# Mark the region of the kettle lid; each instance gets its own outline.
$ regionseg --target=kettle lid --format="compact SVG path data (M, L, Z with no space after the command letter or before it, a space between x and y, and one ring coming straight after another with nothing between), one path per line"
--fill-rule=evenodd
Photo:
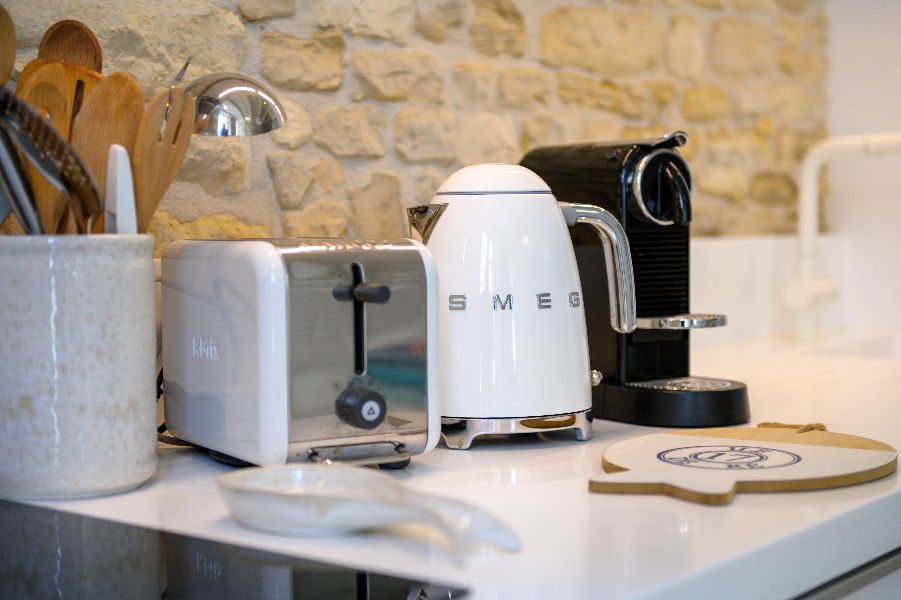
M550 187L534 172L522 166L513 164L479 164L462 168L446 179L437 191L437 195L452 195L456 194L479 195L497 193L503 194L520 193L551 193Z

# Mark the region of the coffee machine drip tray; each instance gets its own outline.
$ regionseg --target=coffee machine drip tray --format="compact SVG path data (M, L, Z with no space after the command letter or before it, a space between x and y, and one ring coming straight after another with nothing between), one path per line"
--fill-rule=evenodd
M687 376L628 383L624 385L604 384L595 389L595 394L601 394L600 412L596 403L595 416L599 418L649 426L674 427L705 427L743 424L751 420L746 385L740 382L714 378Z

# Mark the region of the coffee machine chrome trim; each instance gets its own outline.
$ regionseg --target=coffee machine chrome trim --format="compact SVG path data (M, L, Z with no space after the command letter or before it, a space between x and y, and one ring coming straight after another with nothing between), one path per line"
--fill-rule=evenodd
M728 323L726 316L721 314L693 314L683 314L668 316L659 316L639 318L636 321L636 329L694 329L718 327L724 326Z
M645 203L642 183L644 172L653 159L663 155L668 155L684 165L685 161L678 153L668 147L657 149L641 158L635 169L631 186L632 193L637 207L644 218L653 223L662 226L674 225L676 221L672 219L660 219L654 216ZM674 182L679 188L684 197L690 196L691 190L691 183L686 180L679 168L671 170Z

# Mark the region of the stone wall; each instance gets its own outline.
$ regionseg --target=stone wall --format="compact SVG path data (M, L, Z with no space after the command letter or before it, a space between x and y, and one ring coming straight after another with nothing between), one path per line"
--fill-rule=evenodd
M427 202L441 181L460 166L482 162L517 162L526 149L543 144L655 136L672 129L687 130L691 140L685 151L695 177L694 232L702 235L780 232L794 228L798 162L806 147L825 134L825 13L821 0L609 0L605 1L477 0L190 0L151 3L135 0L13 0L10 9L20 34L19 68L34 55L42 32L57 19L77 18L96 31L105 52L105 71L127 70L137 76L148 95L168 82L188 55L194 55L186 80L214 71L240 71L269 83L288 111L289 125L271 135L240 139L194 137L181 173L163 201L152 228L161 243L185 237L304 236L400 236L406 232L401 207Z

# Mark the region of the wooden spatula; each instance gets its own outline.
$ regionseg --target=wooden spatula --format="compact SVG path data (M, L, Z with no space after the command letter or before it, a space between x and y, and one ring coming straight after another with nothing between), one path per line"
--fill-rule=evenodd
M0 5L0 85L5 85L9 78L13 68L15 59L17 45L14 25L12 20L7 11Z
M98 73L102 72L102 50L94 32L83 23L76 20L63 20L52 25L44 34L39 44L37 57L48 62L59 61L82 67Z
M74 122L70 139L71 145L93 176L102 200L106 187L107 167L110 145L117 144L121 146L131 155L134 150L134 145L143 112L143 96L139 85L133 77L127 73L117 72L110 75L94 87L86 97L83 105Z
M188 147L194 126L195 110L193 96L180 87L159 90L150 101L143 114L134 147L132 159L139 232L145 232L162 197L178 173ZM167 103L169 108L167 117Z
M48 118L56 130L65 140L69 140L74 121L86 97L104 78L98 73L81 67L59 62L45 62L37 59L27 65L16 89L16 95L44 116ZM46 232L56 232L60 221L65 213L67 204L61 193L45 180L30 164L26 169L26 174L31 186Z

